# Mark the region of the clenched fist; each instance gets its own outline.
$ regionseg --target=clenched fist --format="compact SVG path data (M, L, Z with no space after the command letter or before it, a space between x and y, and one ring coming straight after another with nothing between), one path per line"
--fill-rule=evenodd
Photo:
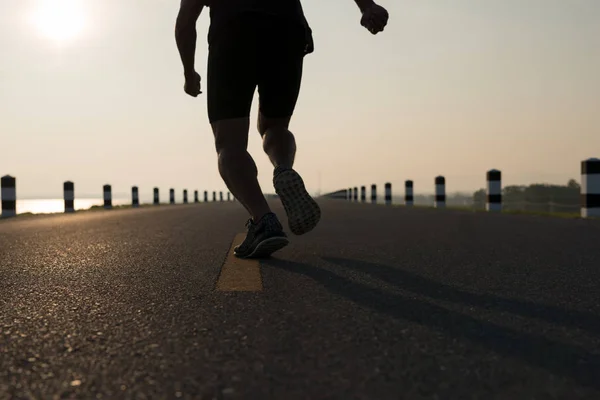
M184 89L187 94L193 97L196 97L203 92L201 92L201 84L200 86L201 79L200 75L196 72L187 76L185 76L185 82Z
M361 24L374 35L384 30L389 18L389 15L386 9L374 3L364 10L361 20Z

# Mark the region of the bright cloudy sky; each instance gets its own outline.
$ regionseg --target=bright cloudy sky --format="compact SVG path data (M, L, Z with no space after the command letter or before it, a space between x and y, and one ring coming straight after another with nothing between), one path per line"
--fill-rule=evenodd
M571 177L579 179L580 160L600 154L600 0L390 0L381 2L390 10L389 26L382 35L372 36L358 24L360 16L352 0L304 0L304 7L314 31L316 51L306 59L304 82L292 127L298 142L297 167L312 192L389 182L398 188L406 178L415 180L415 192L433 192L433 176L445 174L449 191L470 191L483 187L486 169L502 169L506 184L541 182L564 183ZM77 193L101 196L102 184L112 183L114 192L128 194L132 185L139 185L142 198L150 198L152 187L198 190L225 190L218 173L212 135L206 113L206 96L194 99L183 94L181 67L174 40L173 27L179 0L3 0L0 4L0 111L0 175L16 175L19 197L61 197L63 180L74 180ZM261 149L258 133L250 131L250 150L258 164L264 191L272 191L270 164ZM208 14L199 20L198 70L204 77L206 69ZM254 102L252 127L256 123Z

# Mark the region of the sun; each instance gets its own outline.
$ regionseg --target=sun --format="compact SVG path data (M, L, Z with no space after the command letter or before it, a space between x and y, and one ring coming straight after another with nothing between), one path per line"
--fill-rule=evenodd
M31 17L31 21L41 35L50 40L60 43L62 43L76 39L81 34L85 27L85 15L81 7L82 0L38 0L38 5L34 10Z

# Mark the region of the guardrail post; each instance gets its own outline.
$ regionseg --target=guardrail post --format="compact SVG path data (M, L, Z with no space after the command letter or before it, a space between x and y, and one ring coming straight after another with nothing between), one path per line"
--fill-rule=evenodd
M388 182L389 183L385 183L385 204L387 205L391 205L392 203L392 184Z
M443 176L439 176L435 178L435 207L438 208L445 208L446 204L445 178Z
M70 181L65 181L63 185L64 199L64 205L65 213L71 213L75 212L74 203L74 183Z
M412 180L406 180L405 183L405 206L413 206L414 204L414 188L413 186L414 184Z
M107 184L103 186L104 202L104 208L107 209L112 209L112 190L111 185Z
M2 217L12 217L16 216L16 178L8 175L1 177L0 187L1 185L0 193L2 205Z
M581 188L581 215L583 218L594 217L600 217L600 159L596 158L591 158L586 160L582 161L581 166L582 179Z
M139 195L138 188L137 186L133 186L132 189L132 207L136 208L139 207Z
M487 172L487 192L486 211L502 211L502 194L501 175L501 171L493 169Z

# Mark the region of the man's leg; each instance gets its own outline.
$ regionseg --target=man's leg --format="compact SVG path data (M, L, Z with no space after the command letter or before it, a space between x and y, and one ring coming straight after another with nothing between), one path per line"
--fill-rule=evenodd
M267 256L288 244L288 240L277 217L271 212L258 182L256 165L247 150L250 108L257 83L256 66L256 42L255 27L251 20L243 19L232 25L220 35L214 36L209 49L207 81L207 102L209 118L214 133L219 172L231 193L243 204L252 217L247 223L248 232L244 241L234 248L235 255L242 258Z
M259 221L266 214L271 212L257 180L258 171L255 162L247 151L249 124L249 118L237 118L215 121L211 124L215 138L216 149L218 156L218 166L220 174L230 191L242 204L248 211L254 221Z
M294 46L293 43L301 43L302 35L298 35L291 31L288 45L278 43L278 39L274 39L274 43L266 39L267 46L263 49L258 77L258 88L260 99L258 129L263 139L263 147L275 169L273 183L276 192L279 196L288 216L288 224L290 229L294 234L301 235L314 229L320 220L321 212L318 205L306 190L302 177L293 168L296 151L296 145L294 136L288 128L298 98L301 82L304 56L301 46Z
M266 257L286 246L289 242L278 219L271 211L263 194L257 179L258 170L255 163L247 150L249 123L249 117L214 120L211 124L215 137L215 143L218 156L218 166L220 174L232 194L241 202L251 215L251 219L247 223L248 232L244 241L234 248L234 254L238 257L246 258L253 257Z

